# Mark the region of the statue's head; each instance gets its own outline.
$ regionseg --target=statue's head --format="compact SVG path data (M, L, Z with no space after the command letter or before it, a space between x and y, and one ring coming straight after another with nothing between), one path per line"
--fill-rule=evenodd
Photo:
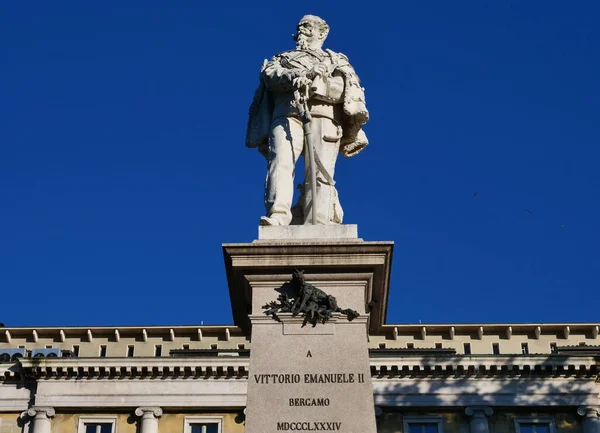
M321 18L314 15L305 15L299 22L297 26L297 31L294 37L297 49L321 49L322 46L329 32L329 25Z

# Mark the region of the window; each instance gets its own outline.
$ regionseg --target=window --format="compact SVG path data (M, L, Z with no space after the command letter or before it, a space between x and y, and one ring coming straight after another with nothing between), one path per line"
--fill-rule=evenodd
M74 357L78 357L79 355L79 345L74 345L72 346L73 350L73 355Z
M85 425L85 433L112 433L112 424L108 423L89 423Z
M106 357L107 353L107 346L105 345L100 345L99 354L100 357Z
M240 350L244 350L245 348L245 344L241 343L239 344L238 345L238 349Z
M183 346L182 344L182 349L184 350L188 350L190 349L190 345L188 344L184 344Z
M437 349L441 349L442 347L442 343L435 343L435 348Z
M210 347L213 351L214 350L218 349L218 345L216 344L211 344Z
M222 417L209 417L195 416L193 417L185 417L184 422L184 433L222 433Z
M404 417L404 433L443 433L443 426L441 417Z
M413 349L414 347L414 343L407 343L407 348L409 349Z
M529 354L529 352L528 343L521 343L521 353L525 355Z
M79 417L79 423L77 433L115 433L116 429L116 417L103 417L99 418L85 417Z
M386 343L379 343L379 348L381 349L385 349L386 347Z
M127 357L133 357L134 355L134 346L132 345L128 345L127 352Z
M495 355L499 355L500 353L499 343L493 343L492 346L493 354Z
M471 344L469 343L464 343L464 354L467 355L471 355Z
M162 345L155 345L155 357L161 357L162 353Z
M517 433L552 433L554 432L552 420L551 418L515 418L515 429Z

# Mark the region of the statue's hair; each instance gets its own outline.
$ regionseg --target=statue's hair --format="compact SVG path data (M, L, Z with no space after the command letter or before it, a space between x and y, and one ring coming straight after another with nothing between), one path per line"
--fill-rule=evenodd
M319 25L321 31L325 32L325 37L327 37L330 28L326 21L320 17L315 15L310 15L310 14L302 17L299 22L300 23L304 21L310 21L308 20L315 22Z

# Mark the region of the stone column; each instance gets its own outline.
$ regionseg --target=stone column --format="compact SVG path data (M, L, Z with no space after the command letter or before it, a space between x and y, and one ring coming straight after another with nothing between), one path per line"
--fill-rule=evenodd
M135 416L141 417L140 424L140 433L158 433L158 419L163 413L161 408L157 407L138 407L135 411Z
M600 433L600 429L599 406L581 406L576 410L579 415L584 417L583 422L583 433Z
M30 417L34 417L33 426L33 433L51 433L51 417L54 417L55 413L54 408L50 407L42 407L34 406L27 411L27 413Z
M493 414L493 408L486 406L470 406L465 409L465 413L470 417L470 433L489 433L488 417Z

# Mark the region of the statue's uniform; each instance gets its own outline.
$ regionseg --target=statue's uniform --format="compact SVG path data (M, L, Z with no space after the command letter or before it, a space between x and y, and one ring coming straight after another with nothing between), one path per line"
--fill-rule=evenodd
M333 181L336 158L340 151L346 156L352 156L364 148L368 143L361 127L369 119L364 102L364 95L354 71L345 56L329 51L292 50L278 54L262 67L261 83L251 107L246 144L250 147L257 147L264 152L267 145L268 168L265 189L265 204L268 218L280 225L301 224L310 221L312 202L308 162L305 166L307 174L297 206L292 207L295 165L300 155L306 151L303 126L295 104L293 80L309 71L318 63L327 66L329 74L314 80L308 105L312 118L310 123L317 162L317 224L342 223L343 213Z
M333 55L323 52L314 52L295 50L278 55L268 63L262 74L267 89L273 92L274 108L272 118L273 122L269 139L269 162L265 190L265 202L268 216L283 225L288 225L292 220L291 206L294 192L293 188L295 165L299 156L305 151L304 130L298 114L298 110L294 105L294 89L291 82L303 72L307 73L316 63L322 63L330 68L334 66ZM312 119L311 126L316 154L321 166L317 173L317 220L318 224L340 223L343 217L336 190L326 177L333 178L342 131L340 126L342 111L341 98L344 84L342 76L326 77L323 81L332 97L314 98L309 99L308 104ZM303 210L300 223L304 223L311 215L312 198L309 171L309 164L305 162L306 172L305 181L302 189L303 197L298 201Z

